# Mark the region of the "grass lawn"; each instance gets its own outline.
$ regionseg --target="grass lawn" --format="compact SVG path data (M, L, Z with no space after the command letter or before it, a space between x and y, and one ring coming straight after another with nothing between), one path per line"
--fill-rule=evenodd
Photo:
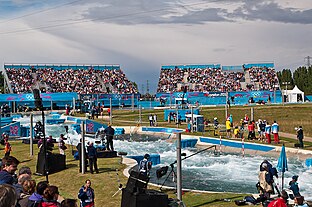
M92 186L95 190L97 207L118 207L121 203L121 195L120 193L114 197L111 196L118 190L119 180L124 187L127 182L127 178L121 173L125 166L120 163L120 158L99 159L98 163L100 174L83 174L78 173L78 161L74 160L70 152L71 147L69 147L66 153L67 157L67 169L49 176L50 183L59 187L60 194L66 198L77 198L77 194L79 189L87 178L92 181ZM275 120L279 123L281 131L289 133L295 134L294 128L302 124L305 136L312 136L312 124L310 116L312 113L312 104L301 104L303 105L254 106L254 117L256 120L260 118L268 120L271 124ZM247 195L228 193L197 193L185 192L183 196L184 203L189 207L198 207L221 206L227 207L236 205L232 202L225 201L224 199L235 200L240 200ZM21 141L12 141L13 150L12 155L18 158L21 162L20 166L24 165L29 166L35 173L37 158L37 149L35 149L35 157L29 157L29 145L22 144ZM113 110L113 126L133 126L137 125L139 118L139 110ZM148 115L152 113L158 114L158 126L163 127L176 127L175 123L170 123L164 122L164 114L163 110L144 110L141 112L142 118L142 126L148 125ZM212 108L201 108L200 112L206 119L213 120L213 117L218 117L220 123L225 123L225 111L224 107L214 107ZM229 114L233 114L234 124L240 121L246 113L250 116L250 107L238 106L234 106L229 109ZM282 142L288 147L293 147L296 140L285 137L281 137ZM203 136L214 136L212 131L207 130L203 133L193 133L194 135ZM38 182L46 179L45 177L33 175L34 179ZM312 150L312 143L305 142L306 149ZM171 198L175 198L174 191L166 191ZM96 121L102 122L107 124L109 120L97 119ZM185 129L187 124L183 123L179 128ZM77 116L85 116L82 114L77 114ZM59 153L56 148L55 153Z
M127 178L122 174L122 170L126 167L122 164L120 164L121 158L114 158L98 159L99 174L89 174L91 173L84 174L78 173L79 169L78 162L73 157L70 152L70 146L66 153L66 163L67 169L57 173L49 175L49 184L58 186L61 196L65 198L73 198L77 199L77 196L79 189L84 183L86 179L90 179L96 195L96 206L101 207L117 207L121 205L121 193L119 193L113 197L111 196L118 190L119 182L125 186L127 182ZM186 205L191 207L228 206L236 206L233 202L224 201L224 199L230 199L232 200L241 199L246 195L227 193L195 193L185 192L183 198ZM27 166L31 168L32 172L36 172L37 154L38 151L35 145L35 154L32 158L29 153L29 145L23 144L19 141L11 141L13 151L11 155L16 157L21 162L18 167ZM37 182L45 180L45 176L41 176L33 175L33 177ZM172 190L166 191L171 199L176 197ZM54 149L55 153L58 153L58 149ZM1 150L3 150L3 146L1 146ZM160 189L154 188L154 189L158 190Z

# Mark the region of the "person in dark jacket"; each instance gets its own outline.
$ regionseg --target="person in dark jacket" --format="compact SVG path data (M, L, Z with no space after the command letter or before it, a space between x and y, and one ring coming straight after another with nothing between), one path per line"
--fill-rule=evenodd
M91 182L88 178L85 182L85 185L82 186L79 191L78 196L78 197L80 200L81 207L94 207L94 202L95 196L94 191L91 187Z
M18 164L20 163L15 157L11 156L7 156L2 159L2 169L0 172L0 184L8 184L12 185L15 183L17 183L17 181L13 176L15 172L17 169Z
M93 174L93 166L96 173L99 173L97 165L97 153L96 149L93 144L94 143L90 142L88 147L87 148L88 153L89 165L91 174Z
M43 199L43 194L46 188L49 186L47 182L46 181L42 181L38 183L36 187L36 192L35 192L30 196L28 200L28 204L27 206L29 207L38 206L39 204Z
M114 151L113 144L113 138L115 131L111 126L110 123L107 128L104 131L104 132L106 135L107 145L106 143L107 150L109 150Z
M299 190L299 186L297 182L298 180L299 175L298 177L298 175L294 175L292 178L292 179L289 183L289 189L292 190L294 197L301 196Z
M300 148L304 148L303 138L304 138L302 126L299 126L298 130L297 128L297 138L299 142L299 146Z

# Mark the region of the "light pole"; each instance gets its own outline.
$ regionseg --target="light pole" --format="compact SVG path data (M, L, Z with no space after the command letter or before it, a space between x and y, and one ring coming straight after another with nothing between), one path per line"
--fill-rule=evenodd
M288 94L287 96L288 92L287 89L289 88L287 86L291 83L289 82L282 82L283 85L286 85L286 90L284 90L285 92L283 99L283 102L289 102L288 101ZM284 97L286 96L285 101L284 101Z

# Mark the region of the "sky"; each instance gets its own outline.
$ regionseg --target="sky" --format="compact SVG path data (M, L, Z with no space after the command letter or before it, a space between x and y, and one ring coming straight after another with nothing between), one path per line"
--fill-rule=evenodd
M137 83L140 92L145 93L148 85L150 93L155 93L159 77L161 65L190 64L206 64L239 65L246 63L254 63L273 62L277 71L287 68L293 70L308 63L305 57L312 56L312 0L158 0L53 0L0 0L0 63L2 68L5 63L52 63L75 64L119 64L129 79Z

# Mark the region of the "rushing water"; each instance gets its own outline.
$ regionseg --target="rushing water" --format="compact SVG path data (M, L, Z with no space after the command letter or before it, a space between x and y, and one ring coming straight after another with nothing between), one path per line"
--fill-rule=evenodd
M258 180L259 165L264 159L268 159L275 167L277 164L277 158L257 155L246 155L242 158L241 154L229 153L223 153L219 155L215 155L212 151L207 150L190 157L182 161L182 182L183 188L200 190L224 192L257 193L255 186ZM132 141L114 140L114 146L115 150L125 152L129 155L159 154L161 159L161 164L153 167L151 173L151 182L162 185L173 186L172 172L164 184L165 180L170 171L170 166L167 174L158 180L156 176L156 170L162 166L168 166L176 161L176 147L175 143L160 139L152 141ZM303 162L297 158L292 158L288 157L288 167L289 171L285 172L284 187L288 187L288 183L293 175L300 175L298 180L301 193L307 199L312 199L312 170L307 168ZM64 125L46 125L46 135L51 135L58 138L61 133L65 133ZM73 140L72 144L76 145L79 136L69 128L69 143ZM181 149L188 156L196 153L200 149L194 148ZM24 125L29 124L29 118L23 118L19 120ZM279 186L281 185L281 178L275 179ZM145 140L149 140L151 136L145 135ZM35 117L35 120L41 120L40 117Z

